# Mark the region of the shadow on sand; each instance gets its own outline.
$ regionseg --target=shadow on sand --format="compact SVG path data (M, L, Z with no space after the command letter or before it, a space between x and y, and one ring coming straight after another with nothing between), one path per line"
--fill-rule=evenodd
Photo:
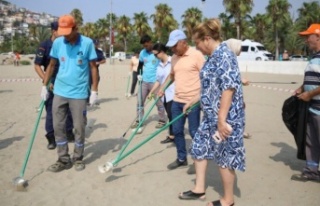
M290 167L291 169L292 170L297 171L301 171L304 165L304 161L300 160L296 158L297 150L297 149L292 147L286 143L282 142L272 142L271 145L276 147L280 148L280 149L279 153L269 157L271 159L275 161L276 162L283 162L284 164L285 165Z

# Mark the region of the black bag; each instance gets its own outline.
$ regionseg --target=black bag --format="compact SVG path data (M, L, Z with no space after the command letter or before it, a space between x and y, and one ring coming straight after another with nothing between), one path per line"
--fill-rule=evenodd
M306 129L308 110L309 106L308 102L303 102L305 101L299 100L296 96L292 96L287 99L284 102L282 109L282 118L284 123L288 129L292 134L294 137L297 147L297 158L303 160L307 159L306 158L305 152L306 138Z

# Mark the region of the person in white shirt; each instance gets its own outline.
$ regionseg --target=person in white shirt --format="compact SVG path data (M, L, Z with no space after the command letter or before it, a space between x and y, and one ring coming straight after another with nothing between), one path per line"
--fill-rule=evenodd
M148 96L150 100L157 92L159 88L159 86L163 84L170 73L171 71L171 56L167 55L167 48L164 44L158 43L153 46L152 52L160 61L160 62L157 68L156 77L156 81ZM172 121L171 107L174 95L174 84L171 84L165 91L165 93L161 100L163 102L169 121ZM172 129L172 125L170 125L169 130L169 134L166 138L166 139L161 141L162 144L173 142L174 142L174 137Z

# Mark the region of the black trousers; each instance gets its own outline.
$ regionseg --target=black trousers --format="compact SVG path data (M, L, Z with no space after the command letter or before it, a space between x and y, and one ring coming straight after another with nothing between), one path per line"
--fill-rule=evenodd
M132 79L131 92L130 91L131 95L134 95L135 89L137 82L138 78L137 80L138 72L133 71L132 74Z
M173 100L172 102L172 100L168 102L167 103L166 99L164 95L164 104L163 102L168 118L170 123L172 120L172 114L171 109ZM172 123L169 127L169 135L173 136L173 134Z

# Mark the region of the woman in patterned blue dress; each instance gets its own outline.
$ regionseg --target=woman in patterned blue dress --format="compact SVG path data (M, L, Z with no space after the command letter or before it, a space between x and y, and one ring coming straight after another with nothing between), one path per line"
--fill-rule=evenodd
M195 27L193 38L197 48L205 55L209 56L200 73L201 85L201 94L186 106L185 104L185 109L200 100L203 112L203 119L192 142L190 151L191 155L195 162L196 174L196 183L194 189L184 192L179 195L180 199L201 199L205 198L205 179L207 164L207 160L213 159L218 165L223 184L224 194L221 199L208 203L208 205L219 206L234 205L234 197L233 192L235 177L235 170L245 171L245 151L243 143L243 136L245 120L242 90L240 72L235 54L229 49L225 43L221 43L220 23L218 19L210 19ZM213 136L217 130L222 140L220 143L214 141Z

